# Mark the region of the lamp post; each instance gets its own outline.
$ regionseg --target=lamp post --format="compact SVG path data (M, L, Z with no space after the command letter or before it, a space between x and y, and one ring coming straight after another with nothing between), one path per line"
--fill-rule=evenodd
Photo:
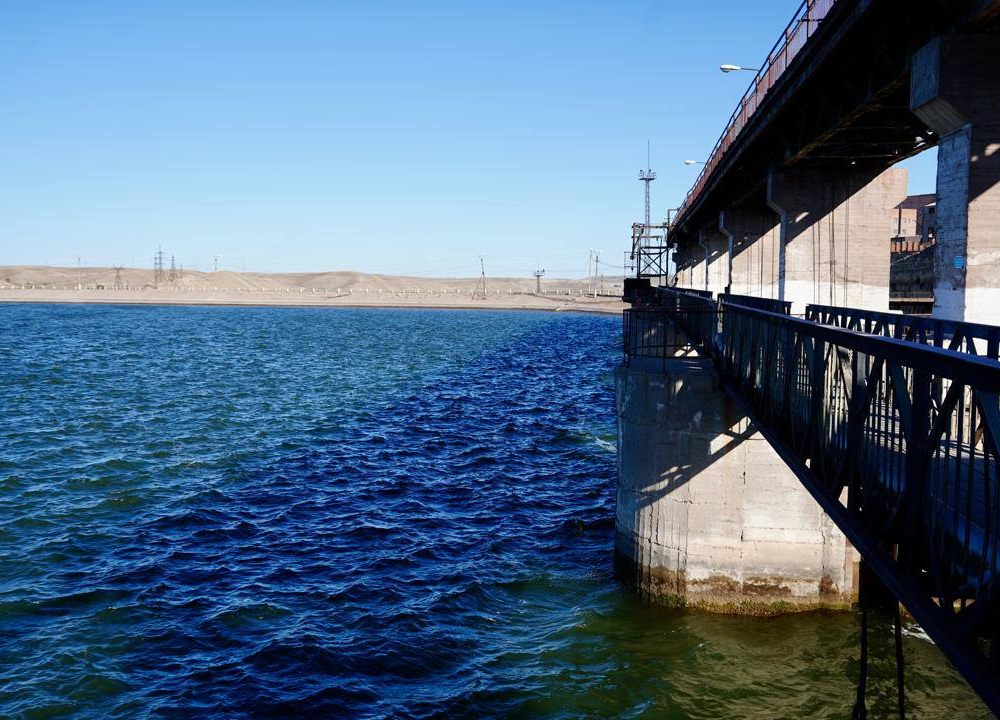
M689 166L694 165L704 165L707 163L704 161L700 161L688 159L689 160L684 160L684 164Z
M753 68L730 64L722 64L719 69L724 73L728 73L736 71L744 71L759 72L759 68Z

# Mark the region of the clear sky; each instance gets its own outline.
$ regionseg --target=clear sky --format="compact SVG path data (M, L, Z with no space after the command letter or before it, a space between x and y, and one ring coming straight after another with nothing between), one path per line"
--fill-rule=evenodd
M645 162L646 139L652 143L654 217L678 204L699 170L681 161L705 158L752 75L719 73L719 63L754 65L762 60L793 12L798 0L609 2L337 2L333 0L139 0L71 2L4 3L0 12L0 264L30 263L149 266L158 245L189 267L209 269L215 254L224 268L270 271L345 270L436 275L475 274L481 252L490 275L528 274L538 263L553 276L583 276L592 247L619 268L633 221L642 219L643 197L636 173ZM934 163L923 155L911 164L910 192L934 192Z

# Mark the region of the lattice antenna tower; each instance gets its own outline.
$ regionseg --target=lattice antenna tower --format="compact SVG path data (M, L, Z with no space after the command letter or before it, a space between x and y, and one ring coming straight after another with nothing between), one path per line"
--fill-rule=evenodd
M176 263L175 257L172 253L171 258L171 263L168 281L172 283L179 279Z
M473 299L480 299L485 300L487 296L486 293L486 282L483 255L480 255L481 275L472 296Z
M160 246L154 257L154 286L157 286L161 283L166 281L166 274L164 266L164 254L162 250L162 246Z
M656 173L650 167L650 145L647 139L647 168L644 170L640 169L638 179L645 183L645 208L644 223L647 228L650 224L650 183L656 179Z

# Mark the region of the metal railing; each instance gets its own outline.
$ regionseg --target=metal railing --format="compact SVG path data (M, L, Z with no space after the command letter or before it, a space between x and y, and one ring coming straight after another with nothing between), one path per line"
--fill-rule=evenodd
M711 299L714 295L711 291L680 287L655 287L654 290L658 297L662 297L666 298L679 296L694 296L702 298L707 298Z
M788 301L753 296L724 293L720 293L718 297L720 302L741 305L783 314L787 315L791 314L792 303Z
M722 301L713 316L711 299L687 296L661 317L687 335L692 346L711 356L725 388L873 569L946 654L994 712L1000 712L1000 626L996 621L1000 590L1000 362L957 350L971 338L982 341L985 326L957 323L923 327L922 318L813 306L814 321ZM957 349L938 347L949 332ZM990 328L985 342L995 350L995 328ZM857 330L835 325L836 321L859 326Z
M698 338L712 337L712 330L718 323L716 306L711 297L667 288L657 288L655 302L651 305L626 309L623 313L624 365L631 367L642 366L649 369L651 364L661 370L665 368L667 361L686 357L711 356L711 348L701 344Z
M835 4L837 0L804 0L758 71L728 122L722 134L717 141L692 188L687 194L676 215L678 221L684 216L702 190L725 153L734 143L760 105L768 91L772 88Z
M688 308L679 310L660 307L632 308L623 312L624 366L663 371L670 360L705 356L705 348L700 347L692 341L691 334L683 331L677 323L680 312L689 317L695 310ZM714 321L714 309L711 318L704 318L708 322Z
M1000 327L982 324L954 321L924 316L874 311L843 307L822 305L807 305L805 318L817 323L929 345L986 357L996 360L1000 359Z

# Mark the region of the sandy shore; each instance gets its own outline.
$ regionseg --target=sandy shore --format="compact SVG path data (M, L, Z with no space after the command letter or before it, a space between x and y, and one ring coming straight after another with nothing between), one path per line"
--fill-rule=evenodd
M310 290L279 290L261 291L184 289L100 290L71 290L3 288L0 292L0 302L21 303L137 304L154 305L221 305L323 307L371 307L534 310L595 312L616 314L628 306L615 298L551 293L539 295L523 292L493 292L484 299L476 299L469 293L423 291L419 292L329 292Z

